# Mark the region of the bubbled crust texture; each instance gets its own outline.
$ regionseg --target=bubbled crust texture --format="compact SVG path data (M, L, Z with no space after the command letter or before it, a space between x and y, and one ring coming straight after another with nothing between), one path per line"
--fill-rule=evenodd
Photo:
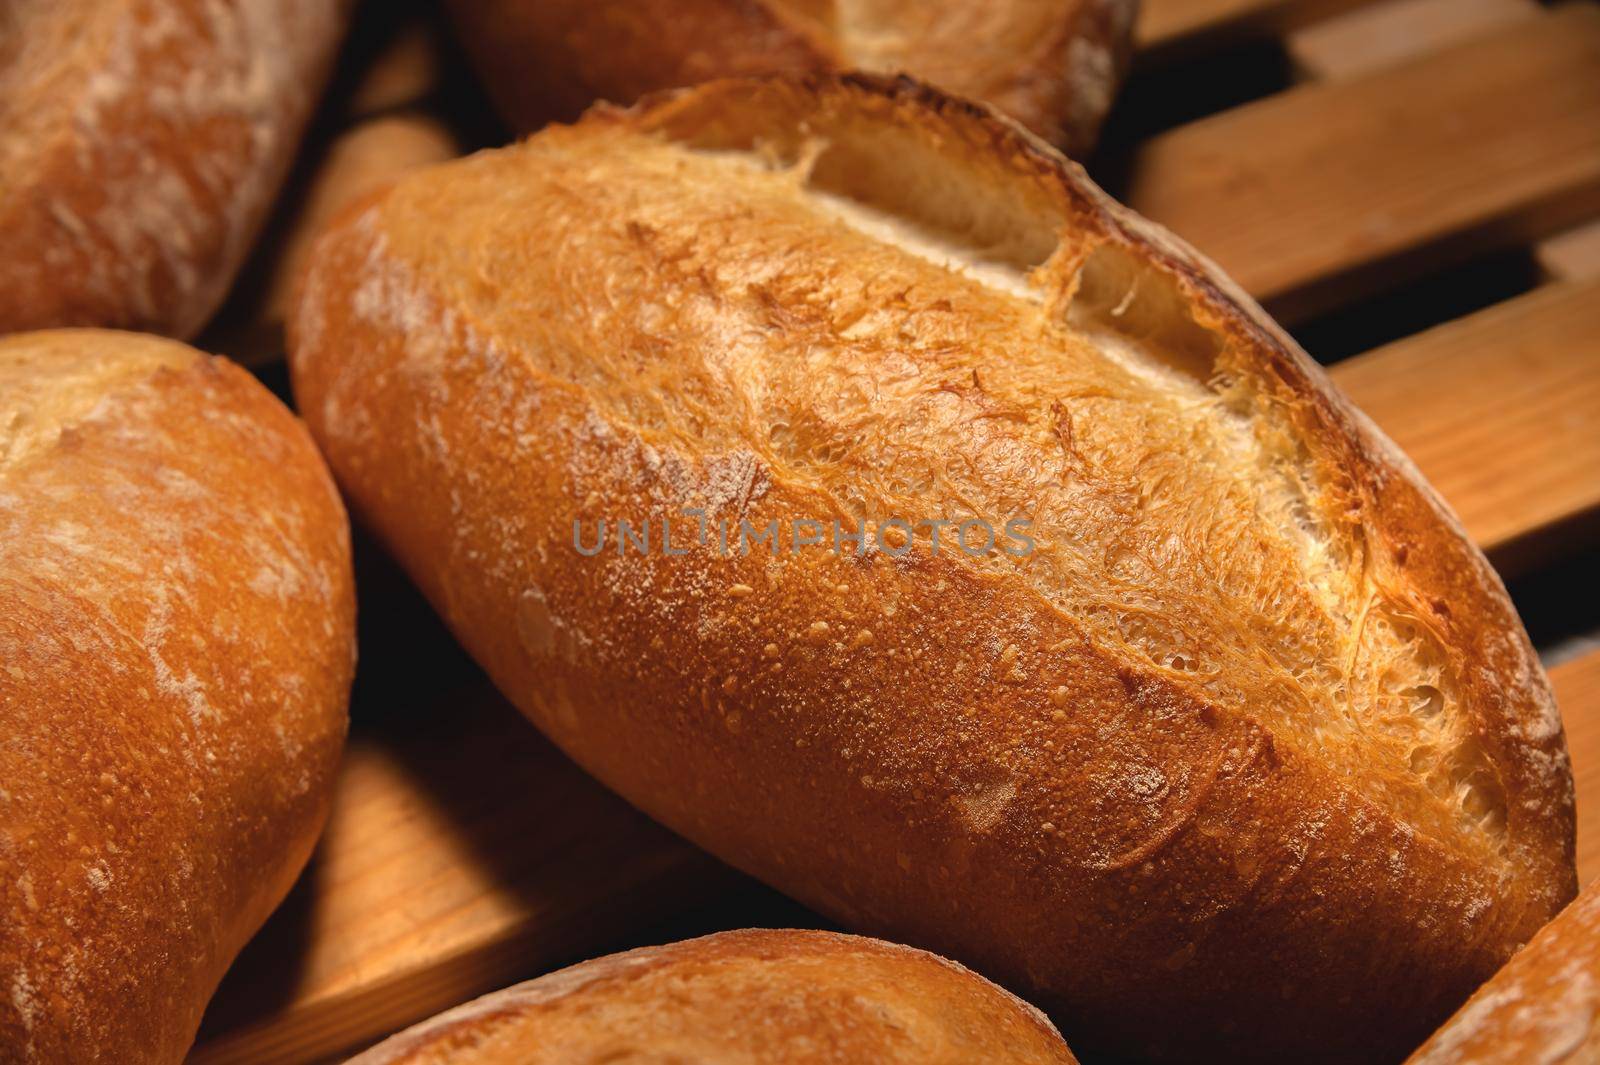
M881 1065L967 1065L978 1061L1004 1065L1069 1065L1076 1061L1053 1027L1037 1010L958 965L918 950L853 936L811 931L757 930L725 933L596 959L478 1000L407 1031L355 1059L350 1065L578 1065L603 1062L694 1062L709 1065L837 1065L872 1062Z
M6 233L6 252L0 259L0 331L86 325L136 329L177 337L194 335L213 314L241 264L291 161L348 19L349 0L11 0L0 7L0 232Z
M992 114L911 85L858 79L709 85L415 176L350 215L322 241L291 325L291 360L301 405L351 497L506 694L582 764L661 821L848 925L955 957L1058 1011L1071 1036L1153 1055L1394 1060L1414 1046L1573 894L1571 785L1563 737L1544 677L1496 577L1412 468L1330 388L1322 374L1222 276L1169 236L1109 202L1074 166ZM1033 517L1040 548L1026 563L917 549L905 555L661 553L578 555L572 523L678 515L686 506L751 525L860 515ZM826 193L959 230L973 246L1039 266L1030 276L983 284L825 213ZM1181 371L1209 351L1210 377Z
M285 893L304 863L324 819L343 737L354 650L353 597L346 518L327 473L302 425L245 371L174 342L98 330L20 334L0 341L0 1061L174 1063L182 1060L221 973Z
M1591 884L1581 896L1540 932L1444 1026L1408 1060L1407 1065L1593 1065L1600 1060L1600 885Z
M1074 156L1090 151L1127 67L1137 0L766 0L450 0L452 16L502 111L518 129L531 130L550 120L568 121L598 99L629 104L649 92L720 78L777 73L801 74L855 69L909 73L959 95L988 101Z

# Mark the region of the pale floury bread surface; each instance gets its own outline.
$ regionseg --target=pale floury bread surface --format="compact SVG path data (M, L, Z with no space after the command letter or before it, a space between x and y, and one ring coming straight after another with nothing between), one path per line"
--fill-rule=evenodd
M353 0L8 0L0 5L0 231L6 234L6 253L0 257L0 332L58 326L108 326L186 337L196 333L216 309L241 265L288 168L341 38Z
M303 426L247 372L173 341L110 331L66 330L0 338L0 1062L177 1063L189 1048L207 1000L234 955L283 896L308 856L327 809L344 730L354 651L353 600L347 521L329 476Z
M1497 577L1413 468L1246 297L1193 252L1105 198L1077 168L1006 121L910 84L848 81L716 83L421 173L347 216L318 245L290 331L298 399L349 495L506 694L585 767L677 831L852 927L955 957L1055 1011L1069 1037L1155 1055L1398 1060L1574 894L1572 789L1563 733L1545 678ZM796 521L1030 520L1033 552L972 557L919 531L911 550L787 549ZM718 551L717 525L779 526L786 550ZM656 524L651 550L617 549L616 521ZM689 507L705 512L709 542L696 545ZM663 550L660 520L672 517L675 555Z
M963 1065L1072 1065L1076 1060L1048 1020L1034 1008L953 962L910 948L855 936L813 931L751 930L730 932L598 958L480 999L406 1031L352 1060L351 1065L592 1065L608 1062L668 1063L693 1062L708 1065Z
M1582 894L1525 946L1407 1061L1407 1065L1593 1065L1600 1062L1600 885L1591 883Z
M447 6L499 106L515 126L526 131L548 120L570 120L595 101L631 103L645 93L724 77L854 70L909 74L953 93L991 103L1074 156L1089 152L1126 70L1138 0L612 0L448 0Z

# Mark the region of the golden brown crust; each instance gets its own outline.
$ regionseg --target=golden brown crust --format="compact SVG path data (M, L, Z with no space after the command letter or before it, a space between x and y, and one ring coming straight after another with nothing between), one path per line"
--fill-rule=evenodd
M179 1062L192 1040L207 1000L234 955L281 899L307 858L326 813L342 741L354 650L352 585L347 522L329 476L302 425L246 372L175 342L111 331L69 330L15 335L0 341L0 1058L8 1062Z
M501 112L520 130L534 129L550 120L571 120L596 100L630 102L651 91L714 79L781 71L823 71L837 60L821 28L809 19L787 17L783 6L755 0L713 0L685 3L679 0L585 3L578 0L468 0L448 5L464 43L471 52Z
M291 325L291 362L302 407L351 497L506 694L582 764L647 811L722 857L852 926L955 956L1058 1011L1073 1035L1139 1053L1344 1059L1405 1053L1574 893L1572 796L1564 740L1544 676L1497 578L1417 474L1246 296L1178 240L1112 203L1072 164L990 112L904 81L850 78L705 85L414 176L341 222L320 244ZM688 506L762 527L802 519L1026 515L1037 520L1038 550L1024 561L915 551L661 554L659 520ZM581 556L572 527L655 517L656 550Z
M959 965L918 950L854 936L815 931L747 930L641 949L592 960L477 1000L407 1031L354 1059L352 1065L561 1065L594 1061L691 1061L714 1065L817 1065L860 1062L947 1065L990 1062L1000 1065L1068 1065L1076 1061L1049 1021L1032 1007Z
M184 338L198 331L224 297L286 172L334 55L351 5L349 0L16 0L0 11L0 88L0 230L7 234L6 254L0 258L0 332L74 325L131 328Z
M1590 1065L1600 1061L1600 885L1593 884L1527 944L1407 1061L1407 1065Z
M1086 154L1092 147L1128 64L1137 0L1007 0L980 4L915 0L452 0L449 6L461 34L505 116L524 132L550 121L570 121L596 100L630 104L649 92L716 79L780 73L799 74L858 69L888 73L908 72L956 94L990 102L1073 156Z

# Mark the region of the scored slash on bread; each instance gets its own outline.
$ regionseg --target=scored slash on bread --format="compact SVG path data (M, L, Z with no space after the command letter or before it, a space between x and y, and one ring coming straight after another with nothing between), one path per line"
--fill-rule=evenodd
M1151 1056L1391 1060L1409 1050L1574 893L1572 789L1561 725L1539 664L1499 580L1416 470L1240 290L1182 242L1110 201L1071 163L994 112L903 80L851 77L720 82L589 115L513 146L419 173L347 214L318 244L289 328L296 394L348 495L500 688L577 761L640 807L709 850L850 926L956 956L1055 1012L1075 1039ZM574 520L676 516L689 507L749 520L1028 517L1039 548L1026 560L953 554L581 555L570 546Z

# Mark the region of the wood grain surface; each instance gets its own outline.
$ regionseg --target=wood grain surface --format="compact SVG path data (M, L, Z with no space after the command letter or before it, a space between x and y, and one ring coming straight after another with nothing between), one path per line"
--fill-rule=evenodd
M1327 80L1364 74L1505 29L1541 13L1537 0L1392 0L1388 3L1360 8L1342 16L1311 24L1288 35L1287 48L1302 76Z
M1600 213L1600 6L1584 4L1558 8L1509 29L1361 77L1302 86L1158 135L1137 151L1125 198L1135 209L1167 225L1202 249L1281 318L1290 322L1425 269L1436 269L1476 252L1533 241Z
M321 1059L509 982L536 969L571 959L742 881L735 874L638 813L567 761L481 679L416 706L393 708L400 720L354 730L329 826L297 891L232 970L214 1002L192 1063L308 1062Z
M1585 885L1600 875L1600 650L1595 650L1552 668L1551 678L1562 712L1573 762L1577 801L1578 866L1580 883Z
M1592 532L1600 507L1600 280L1552 285L1334 366L1334 380L1408 453L1459 514L1472 537L1487 547L1501 572L1517 573L1537 563L1564 539L1567 545Z
M1141 59L1145 61L1167 59L1173 52L1192 51L1245 37L1270 35L1363 6L1375 0L1143 0L1135 33Z
M1540 243L1536 251L1538 262L1551 278L1572 281L1600 278L1600 222L1590 222L1554 236Z

